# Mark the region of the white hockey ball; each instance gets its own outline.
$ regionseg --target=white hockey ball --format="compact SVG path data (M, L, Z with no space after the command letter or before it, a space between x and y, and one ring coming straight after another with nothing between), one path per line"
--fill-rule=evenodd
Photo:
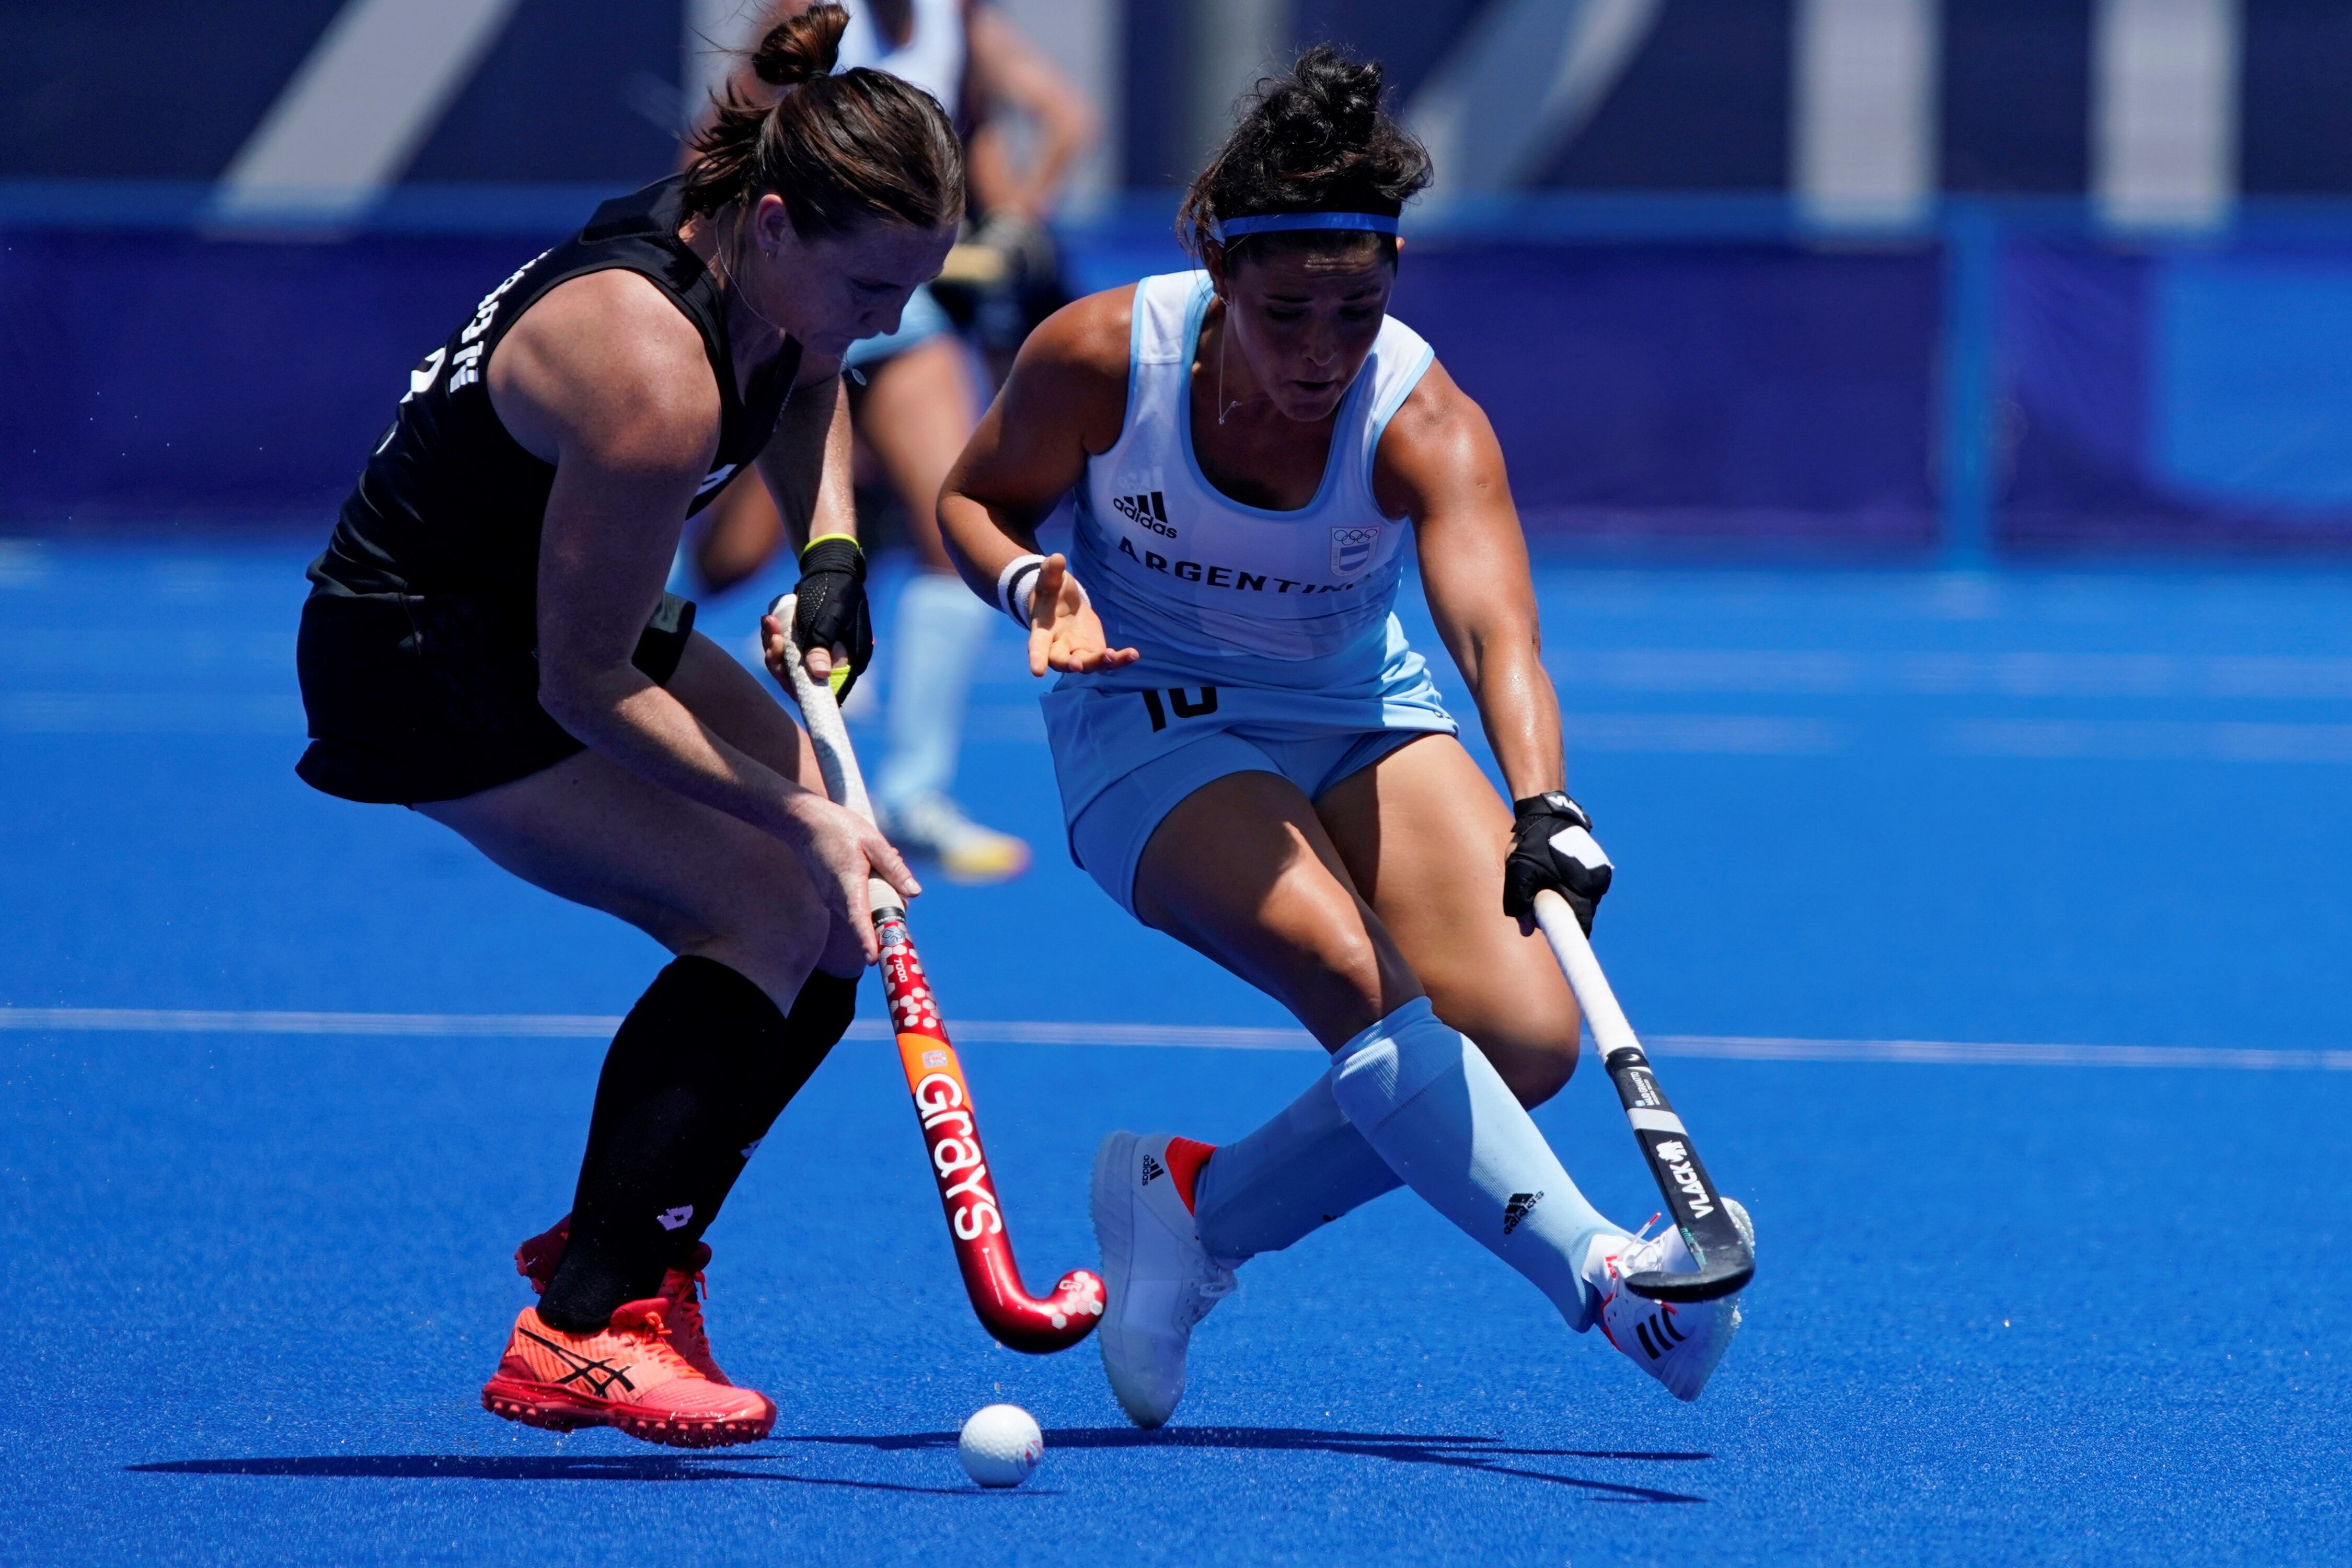
M979 1410L965 1422L959 1439L958 1455L968 1476L983 1488L1007 1488L1020 1485L1034 1471L1045 1451L1042 1433L1034 1418L1024 1410L1010 1404L994 1404Z

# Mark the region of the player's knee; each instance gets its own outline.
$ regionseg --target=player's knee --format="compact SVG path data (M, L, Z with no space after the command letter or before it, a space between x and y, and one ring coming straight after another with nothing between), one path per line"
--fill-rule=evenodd
M845 1034L856 1016L859 975L838 976L820 968L811 972L788 1011L787 1025L795 1041L820 1060Z
M1575 1019L1570 1017L1562 1027L1493 1026L1482 1031L1466 1028L1463 1031L1477 1043L1521 1104L1531 1109L1549 1100L1568 1084L1577 1066L1580 1046Z
M1324 992L1327 1014L1353 1026L1345 1029L1349 1035L1376 1021L1390 1010L1390 1000L1399 990L1381 942L1368 931L1340 929L1326 932L1315 953L1318 988Z
M698 952L739 970L787 1011L811 974L819 971L829 956L842 968L831 931L831 923L820 909L799 907L793 900L758 900L721 913L698 939L674 950Z
M1513 1071L1505 1075L1506 1081L1523 1105L1531 1109L1549 1100L1561 1090L1571 1079L1578 1061L1579 1043L1573 1039L1519 1052Z

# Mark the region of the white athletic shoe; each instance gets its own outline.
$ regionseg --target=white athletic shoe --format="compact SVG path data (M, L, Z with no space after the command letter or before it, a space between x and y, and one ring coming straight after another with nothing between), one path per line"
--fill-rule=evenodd
M1031 850L1024 840L972 822L954 801L942 795L927 793L883 814L884 833L901 852L935 860L951 881L990 884L1021 876L1031 865Z
M1623 1277L1654 1269L1670 1273L1696 1272L1696 1264L1677 1230L1655 1237L1621 1237L1598 1239L1588 1256L1585 1274L1605 1291L1600 1325L1612 1343L1682 1401L1696 1401L1739 1328L1741 1316L1738 1295L1701 1303L1672 1303L1651 1300L1624 1287ZM1723 1202L1742 1238L1754 1247L1754 1230L1746 1209L1727 1197Z
M1172 1415L1185 1390L1187 1349L1192 1330L1213 1307L1237 1288L1233 1272L1211 1259L1199 1239L1192 1216L1167 1168L1168 1134L1144 1136L1120 1131L1108 1136L1099 1148L1092 1176L1091 1206L1107 1292L1106 1310L1096 1333L1109 1384L1122 1408L1138 1427L1159 1428Z

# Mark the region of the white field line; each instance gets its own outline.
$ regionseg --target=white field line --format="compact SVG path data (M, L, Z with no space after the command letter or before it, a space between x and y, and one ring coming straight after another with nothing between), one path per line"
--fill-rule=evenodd
M1644 1042L1658 1057L1766 1061L2110 1068L2202 1068L2238 1070L2352 1070L2352 1049L2303 1049L1659 1035ZM0 1007L0 1032L78 1032L385 1036L461 1037L609 1038L621 1021L616 1016L540 1014L514 1015ZM950 1036L961 1042L1309 1052L1320 1049L1304 1029L1168 1024L963 1020L951 1023ZM882 1020L853 1023L848 1037L877 1041L890 1037Z
M1943 727L1942 739L1947 749L1967 754L2012 758L2352 763L2352 723L2200 722L2170 721L2014 720L1958 722Z

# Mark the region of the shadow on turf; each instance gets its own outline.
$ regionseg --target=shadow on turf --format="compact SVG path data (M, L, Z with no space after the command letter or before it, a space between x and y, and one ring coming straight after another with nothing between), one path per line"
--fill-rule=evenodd
M125 1466L133 1473L319 1479L465 1479L505 1481L774 1482L923 1495L980 1496L975 1488L917 1486L792 1474L765 1468L776 1457L745 1451L722 1459L651 1455L517 1457L466 1455L363 1455L194 1459ZM1492 1437L1243 1427L1185 1427L1148 1432L1130 1428L1055 1429L1045 1433L1048 1447L1074 1449L1199 1448L1310 1451L1475 1470L1597 1493L1599 1500L1635 1503L1699 1503L1707 1500L1677 1492L1556 1474L1498 1462L1503 1459L1572 1458L1661 1463L1697 1462L1713 1458L1704 1452L1593 1450L1505 1447ZM953 1431L870 1436L810 1435L776 1437L773 1441L867 1447L876 1451L953 1450L959 1438ZM1022 1496L1058 1495L1046 1489L1025 1489Z
M661 1482L763 1481L926 1495L980 1496L971 1487L927 1487L793 1474L744 1465L773 1463L772 1456L747 1454L722 1460L645 1455L520 1458L457 1455L369 1455L195 1459L125 1466L134 1473L324 1479L462 1479L511 1481L583 1480ZM1033 1488L1027 1495L1055 1495Z
M1145 1431L1129 1427L1052 1429L1045 1434L1048 1448L1106 1449L1164 1447L1312 1451L1476 1470L1599 1493L1601 1500L1646 1503L1700 1503L1708 1500L1677 1492L1551 1473L1496 1462L1505 1458L1573 1458L1664 1463L1706 1461L1713 1457L1705 1452L1592 1450L1505 1447L1490 1436L1399 1434L1248 1427L1181 1427ZM955 1448L959 1435L950 1431L865 1436L835 1435L778 1436L775 1441L864 1447L885 1451Z

